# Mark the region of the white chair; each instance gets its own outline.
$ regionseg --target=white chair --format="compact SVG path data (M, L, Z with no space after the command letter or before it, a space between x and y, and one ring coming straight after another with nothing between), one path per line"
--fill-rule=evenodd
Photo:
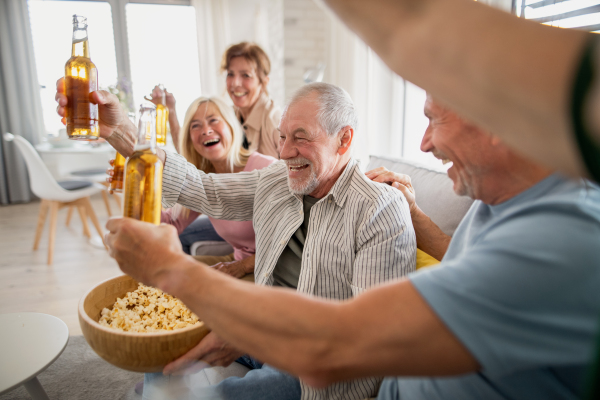
M100 224L92 207L89 196L94 195L104 189L101 185L92 184L85 182L82 189L72 185L71 190L65 189L55 180L35 149L27 140L20 136L7 133L3 136L6 141L13 141L23 156L27 165L31 188L32 192L41 199L41 203L33 249L37 251L48 211L50 210L49 244L48 253L48 265L52 265L56 230L57 214L59 209L68 206L77 206L82 222L84 235L90 239L91 235L87 223L87 215L91 220L103 241L103 234ZM76 181L68 181L61 184L73 183Z
M119 193L111 192L109 190L109 185L106 181L107 176L106 172L106 168L100 168L74 171L69 173L67 178L84 180L103 185L104 189L101 192L109 218L113 216L109 201L109 193L114 198L120 215L121 209L121 198ZM71 206L68 211L67 225L73 210Z

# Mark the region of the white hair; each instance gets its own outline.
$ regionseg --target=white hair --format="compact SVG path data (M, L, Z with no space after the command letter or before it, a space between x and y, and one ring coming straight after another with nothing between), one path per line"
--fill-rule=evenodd
M314 94L316 94L320 106L316 116L319 123L329 136L336 135L343 127L348 126L352 127L356 134L358 126L358 116L353 101L347 92L343 89L332 84L318 82L314 82L306 85L297 90L292 96L285 109L284 114L291 105Z

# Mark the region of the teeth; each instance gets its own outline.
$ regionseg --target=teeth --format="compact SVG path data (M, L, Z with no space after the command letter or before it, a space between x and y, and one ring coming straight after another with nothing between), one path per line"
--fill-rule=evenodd
M234 96L239 97L241 97L245 95L247 93L243 92L234 92L234 94L233 92Z
M302 165L298 166L289 166L290 170L295 171L302 169L302 168L306 166L304 165Z
M449 163L452 162L451 160L447 159L442 159L442 164L444 165Z
M206 145L210 144L217 143L221 140L218 139L214 139L206 141L202 144Z

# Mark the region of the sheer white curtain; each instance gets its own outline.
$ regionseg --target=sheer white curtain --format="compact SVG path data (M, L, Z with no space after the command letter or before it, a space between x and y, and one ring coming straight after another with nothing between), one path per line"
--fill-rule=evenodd
M204 96L223 95L225 88L225 83L221 75L219 70L221 59L223 53L231 42L230 37L229 0L192 0L191 5L195 7L196 13L196 23L198 35L198 51L200 70L201 91Z
M220 65L223 54L229 45L243 41L252 41L260 45L267 53L271 61L271 69L269 89L271 97L278 103L282 105L284 99L283 44L283 0L191 0L191 5L195 7L196 13L196 23L198 34L198 50L200 65L201 89L203 95L220 95L226 97L224 78L220 71Z
M26 0L1 0L0 5L0 129L2 136L0 140L0 204L6 204L31 201L32 195L29 188L29 183L25 164L13 143L4 141L4 133L8 132L21 135L34 144L44 130L42 110L39 93L40 89L37 77L27 5Z

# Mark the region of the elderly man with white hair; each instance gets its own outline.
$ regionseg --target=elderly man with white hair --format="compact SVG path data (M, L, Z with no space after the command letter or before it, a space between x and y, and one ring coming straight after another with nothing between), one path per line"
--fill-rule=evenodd
M220 219L242 221L252 220L256 234L255 283L261 286L275 286L291 289L314 298L345 301L371 287L405 275L415 270L416 258L416 239L407 202L401 192L387 185L368 179L351 156L351 148L358 120L353 102L344 90L331 84L315 83L303 87L295 93L285 111L280 124L280 161L262 170L232 174L205 174L176 153L166 153L159 149L159 156L164 163L163 182L163 204L168 208L178 203L193 210ZM144 398L186 398L255 399L363 399L377 394L381 379L370 377L339 383L320 389L306 385L303 381L272 368L242 353L211 333L186 355L167 366L162 374L146 375ZM199 363L223 366L236 360L252 369L244 378L229 378L217 385L195 392L172 374L188 372L198 368ZM131 128L117 124L111 128L107 123L102 134L124 154L130 153L128 142ZM100 101L100 114L112 100L105 98ZM196 282L189 281L189 286L192 291Z
M179 155L169 153L166 158L163 182L163 200L166 207L177 203L215 218L240 221L252 219L256 233L255 284L290 288L311 296L341 300L357 295L367 288L407 274L415 269L416 239L406 201L400 192L386 185L373 182L362 173L350 150L358 120L353 102L344 90L331 84L316 83L305 86L296 92L284 112L280 125L280 162L268 168L247 173L206 175ZM336 384L320 391L306 385L299 380L245 356L237 361L253 369L243 378L229 378L218 385L195 394L196 398L253 399L361 399L376 394L381 379L371 378ZM214 336L206 339L186 357L165 369L167 373L182 371L192 360L214 360L213 365L227 365L242 354ZM146 378L144 395L150 390L150 381L170 381L175 378L154 375Z

